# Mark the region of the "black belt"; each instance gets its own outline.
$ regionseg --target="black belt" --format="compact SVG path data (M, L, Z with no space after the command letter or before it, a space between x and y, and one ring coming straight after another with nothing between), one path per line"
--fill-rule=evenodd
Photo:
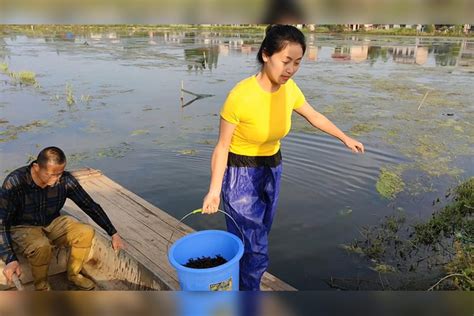
M263 167L261 166L270 167L276 167L281 164L282 158L280 149L278 152L273 155L269 156L249 156L241 155L229 152L227 166L232 167Z

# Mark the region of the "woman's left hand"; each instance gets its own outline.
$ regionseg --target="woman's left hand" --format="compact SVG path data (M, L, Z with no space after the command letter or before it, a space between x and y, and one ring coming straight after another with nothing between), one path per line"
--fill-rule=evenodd
M364 148L363 144L354 139L353 139L350 137L346 136L346 137L343 141L346 146L353 152L358 153L364 153Z

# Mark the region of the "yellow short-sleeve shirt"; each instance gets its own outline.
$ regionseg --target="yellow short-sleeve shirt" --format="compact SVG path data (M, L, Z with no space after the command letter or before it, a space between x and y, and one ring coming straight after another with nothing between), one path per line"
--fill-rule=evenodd
M280 148L280 140L290 131L292 111L304 105L305 101L305 97L294 81L291 78L276 91L271 93L264 90L258 82L256 76L252 76L238 83L230 92L221 110L220 114L223 119L236 126L230 145L230 152L241 155L252 156L270 156L278 152Z

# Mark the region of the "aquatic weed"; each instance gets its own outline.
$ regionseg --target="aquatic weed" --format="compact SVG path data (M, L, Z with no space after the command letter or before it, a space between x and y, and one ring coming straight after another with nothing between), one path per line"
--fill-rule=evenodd
M0 63L0 72L7 73L8 75L9 71L9 67L7 63Z
M68 106L71 106L76 103L73 93L73 89L71 84L67 83L66 86L66 102Z

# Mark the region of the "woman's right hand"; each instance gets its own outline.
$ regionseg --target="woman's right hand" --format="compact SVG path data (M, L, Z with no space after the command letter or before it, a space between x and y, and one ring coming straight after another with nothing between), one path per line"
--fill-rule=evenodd
M205 196L203 203L202 210L203 215L204 214L212 214L217 212L220 202L220 193L210 192Z

